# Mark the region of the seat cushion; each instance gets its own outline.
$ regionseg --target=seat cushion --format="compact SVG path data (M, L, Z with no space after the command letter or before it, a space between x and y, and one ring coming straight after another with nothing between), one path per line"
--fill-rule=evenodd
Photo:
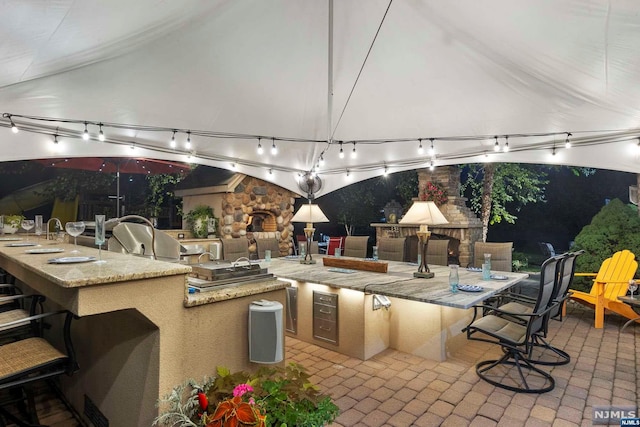
M0 346L0 380L9 377L26 372L30 370L60 359L64 359L67 357L44 339L37 337L33 337Z
M9 310L11 311L0 312L0 325L15 321L29 317L29 313L25 310L21 309ZM0 327L0 331L15 328L15 327L27 325L30 322L26 321L25 322L6 327Z
M493 315L488 315L477 320L470 325L470 328L486 333L508 343L516 345L519 344L523 344L526 337L526 326L520 325L501 317Z

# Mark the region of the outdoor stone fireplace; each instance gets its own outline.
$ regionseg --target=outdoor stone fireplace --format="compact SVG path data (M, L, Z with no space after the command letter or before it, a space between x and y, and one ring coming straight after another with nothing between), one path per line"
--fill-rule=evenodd
M459 168L455 166L441 166L432 171L425 169L418 170L418 184L420 189L424 188L427 182L437 182L446 189L448 197L447 203L440 206L440 210L450 223L429 227L433 238L450 238L449 257L451 261L458 260L460 266L466 266L473 261L473 246L476 241L482 241L482 222L466 205L466 198L460 197L460 175ZM384 224L372 224L376 229L376 237L408 237L410 241L415 240L417 245L416 232L420 227L413 225L382 223ZM414 262L418 254L413 255L412 249L407 252L407 259Z
M210 206L214 209L214 215L220 218L220 225L218 232L220 239L239 238L249 238L250 252L256 251L254 238L275 238L279 240L280 255L290 255L293 251L293 243L292 239L293 225L290 221L293 215L294 203L297 194L269 182L250 176L236 173L232 175L220 177L217 181L197 188L183 189L175 193L183 197L184 210L186 211L199 204L204 204Z

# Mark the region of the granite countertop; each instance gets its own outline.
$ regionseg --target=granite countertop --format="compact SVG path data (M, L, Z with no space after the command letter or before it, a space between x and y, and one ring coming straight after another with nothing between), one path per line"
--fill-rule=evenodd
M73 244L48 241L43 238L39 240L31 236L28 241L38 243L38 246L26 247L8 247L9 244L26 242L26 238L21 241L0 241L0 255L24 268L32 271L41 276L62 287L70 288L168 276L191 273L191 267L180 264L154 260L147 258L112 252L105 250L101 251L104 263L89 262L62 264L51 264L47 261L53 258L79 256L90 256L98 258L98 249L84 246L78 246L79 254L72 254ZM26 252L35 249L51 249L53 248L64 249L64 252L55 253L31 254Z
M275 258L269 263L260 263L269 268L269 272L280 278L320 284L336 288L344 288L369 293L374 293L387 296L465 309L480 303L484 300L528 277L527 273L505 272L494 272L498 274L506 276L506 280L482 280L481 272L468 270L463 268L459 269L459 284L482 286L483 290L479 292L469 292L459 291L454 294L449 289L448 281L449 267L434 265L429 266L431 271L435 273L435 277L431 279L414 278L413 273L418 270L416 264L388 261L388 273L381 273L353 270L348 273L332 271L332 267L325 267L322 263L322 255L313 255L318 263L309 265L300 263L296 258Z

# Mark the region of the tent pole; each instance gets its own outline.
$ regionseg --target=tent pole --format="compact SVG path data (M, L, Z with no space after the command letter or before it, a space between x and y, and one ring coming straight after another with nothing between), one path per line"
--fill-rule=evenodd
M120 165L118 161L117 164L117 169L116 173L117 181L117 188L116 201L117 201L116 205L117 207L116 218L118 218L121 216L120 209Z
M332 115L333 93L333 0L329 0L328 25L328 76L327 111L327 142L330 143L332 139Z

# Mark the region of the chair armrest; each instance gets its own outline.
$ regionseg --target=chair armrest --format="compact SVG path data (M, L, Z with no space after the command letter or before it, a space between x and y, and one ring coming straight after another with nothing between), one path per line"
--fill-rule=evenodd
M47 312L33 315L20 319L0 324L0 328L10 328L14 326L18 326L24 324L25 322L29 322L33 321L59 314L69 312L66 310L58 310L60 311Z
M597 273L585 273L578 272L574 273L574 276L579 277L596 277L597 275Z
M37 294L33 294L27 295L21 294L19 295L14 295L2 297L0 297L0 302L7 302L17 300L24 299L32 297L32 298L41 299L43 302L46 298L44 296Z
M508 292L504 293L501 293L496 295L497 298L503 299L503 298L508 300L515 301L530 303L535 303L537 299L535 298L520 294L519 294Z

